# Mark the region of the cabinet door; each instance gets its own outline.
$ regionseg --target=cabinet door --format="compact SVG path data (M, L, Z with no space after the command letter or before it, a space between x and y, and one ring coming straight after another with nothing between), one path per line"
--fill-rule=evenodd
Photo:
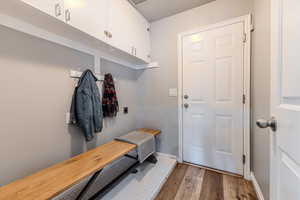
M109 44L130 54L134 55L133 46L134 48L135 40L135 14L134 9L130 3L126 0L111 0L110 3L110 7L109 22L108 29L112 36L109 41Z
M109 0L64 0L66 22L72 26L100 40L105 41L106 37L104 32L107 30L108 16Z
M61 20L64 20L64 9L63 0L20 0L22 1L37 9L38 9L47 14L57 18Z
M151 49L150 36L150 25L148 21L136 10L136 15L135 31L136 35L135 46L135 56L145 61L146 62L150 62L150 53Z

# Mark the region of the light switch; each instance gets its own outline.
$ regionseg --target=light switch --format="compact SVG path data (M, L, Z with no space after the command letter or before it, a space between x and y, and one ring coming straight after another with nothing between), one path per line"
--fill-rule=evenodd
M178 92L177 88L170 88L169 91L169 97L177 97L178 96Z

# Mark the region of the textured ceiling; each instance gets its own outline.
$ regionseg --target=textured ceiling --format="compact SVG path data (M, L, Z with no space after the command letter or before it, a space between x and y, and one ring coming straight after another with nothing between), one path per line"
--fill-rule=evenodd
M193 8L203 5L210 2L214 1L216 0L148 0L136 5L137 8L150 22L158 20L184 11Z

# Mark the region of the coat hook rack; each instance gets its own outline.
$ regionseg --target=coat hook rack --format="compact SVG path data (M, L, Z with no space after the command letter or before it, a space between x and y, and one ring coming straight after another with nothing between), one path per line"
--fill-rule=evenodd
M80 71L71 70L70 73L70 77L73 78L80 78L82 74L82 72ZM98 80L99 81L103 81L104 80L104 76L99 76L101 75L94 74L95 76Z
M80 71L71 70L70 73L70 77L73 78L80 78L82 74L82 72ZM99 74L94 74L98 80L99 81L104 81L104 76L98 75ZM114 77L114 81L117 81L116 77L115 79Z
M82 72L80 71L71 70L70 73L70 77L73 78L80 78L82 74ZM99 81L104 81L104 76L96 74L94 74L95 76L98 80ZM114 81L118 81L115 79L114 77Z

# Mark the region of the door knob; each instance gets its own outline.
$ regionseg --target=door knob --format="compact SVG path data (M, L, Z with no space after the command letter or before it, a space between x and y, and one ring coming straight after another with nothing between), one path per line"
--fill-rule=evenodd
M271 128L271 130L275 132L277 129L277 120L273 117L269 120L261 119L257 120L257 122L256 123L259 128L269 128L267 127Z
M188 95L184 95L184 99L188 99L190 97Z
M185 108L188 108L189 106L188 102L187 104L186 102L184 105Z

